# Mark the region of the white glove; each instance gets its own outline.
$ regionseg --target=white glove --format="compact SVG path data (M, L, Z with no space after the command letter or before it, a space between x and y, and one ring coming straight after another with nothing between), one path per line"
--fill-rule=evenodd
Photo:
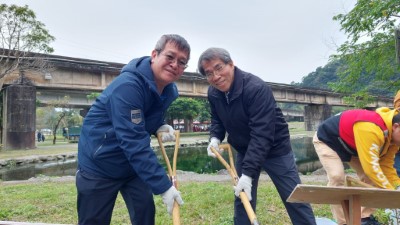
M397 185L396 190L400 191L400 186L398 186Z
M234 191L236 196L239 197L240 192L243 191L244 191L247 196L250 202L252 199L251 193L252 183L252 178L244 174L243 173L241 177L240 177L238 182L236 186L234 186Z
M223 151L224 150L219 148L220 140L218 138L212 137L210 140L210 142L207 148L207 150L208 156L212 156L210 157L216 158L216 155L212 152L211 147L212 147L216 150L221 154Z
M171 186L167 191L161 194L163 202L167 206L167 210L170 215L172 215L173 208L174 202L175 201L180 205L182 205L184 203L180 195L180 192L173 186Z
M175 140L175 131L172 126L168 125L169 124L165 124L158 128L157 132L157 136L161 131L161 139L163 143L166 142L176 141Z

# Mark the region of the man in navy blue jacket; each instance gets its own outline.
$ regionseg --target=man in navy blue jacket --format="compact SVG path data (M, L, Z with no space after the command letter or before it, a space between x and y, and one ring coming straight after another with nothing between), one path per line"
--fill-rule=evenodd
M100 95L90 109L84 120L78 146L78 170L76 176L76 184L78 195L77 205L79 224L101 225L110 223L113 209L117 195L120 192L124 199L127 206L132 224L149 225L154 224L155 209L153 194L161 194L168 211L171 215L174 201L183 204L180 194L172 185L164 169L159 163L150 145L150 135L161 132L163 141L175 141L174 128L164 123L164 116L168 107L178 96L178 91L174 82L181 77L190 57L190 46L182 36L173 35L164 35L160 38L150 56L134 59L122 69L121 73Z
M239 192L244 191L247 195L253 208L256 209L257 189L261 168L266 171L275 185L294 225L311 225L316 224L312 209L309 204L285 202L297 184L301 183L291 147L288 126L284 119L281 109L277 107L274 97L270 88L265 82L256 76L241 70L235 66L229 54L225 49L217 48L208 48L200 57L198 63L198 69L200 73L206 76L207 80L211 85L208 90L208 99L210 103L211 113L210 143L207 150L209 155L215 157L209 148L214 147L216 150L227 132L227 140L237 152L236 166L237 172L240 177L235 189L234 220L235 225L251 224L239 197Z

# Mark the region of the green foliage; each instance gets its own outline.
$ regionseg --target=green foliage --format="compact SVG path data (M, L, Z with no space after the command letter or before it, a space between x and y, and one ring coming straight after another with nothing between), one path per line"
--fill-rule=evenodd
M199 117L200 118L198 118L200 122L209 121L211 120L211 113L210 115L211 110L210 108L209 101L206 99L197 99L201 104L202 105L200 110Z
M27 5L23 6L0 4L0 25L2 37L1 48L12 50L27 51L36 51L40 52L49 53L53 52L53 48L51 48L48 44L56 38L50 35L44 24L36 20L36 16L34 12L29 9Z
M94 100L102 93L93 92L94 93L91 93L85 97L88 97L86 98L90 100Z
M35 13L26 6L22 6L1 4L0 7L0 54L1 52L0 61L1 66L0 69L0 78L18 69L20 71L31 68L43 68L47 65L41 60L39 60L40 56L36 56L31 52L42 53L52 53L54 50L48 44L56 39L50 35L44 24L37 20Z
M306 76L302 78L302 82L300 83L294 83L292 84L297 85L303 87L315 88L317 87L320 89L330 89L330 88L327 83L335 82L338 80L337 71L341 64L339 60L333 60L323 67L319 67L314 71L310 73Z
M377 210L374 214L374 216L379 222L380 220L381 224L391 224L393 223L389 223L390 219L390 217L389 213L385 212L384 210L380 209L381 210Z
M202 107L202 105L200 101L194 98L180 97L171 104L167 112L167 118L172 119L187 119L191 120L197 117Z
M340 14L334 17L333 19L340 22L342 28L349 36L349 38L352 43L356 43L362 36L372 37L378 32L377 29L383 31L387 31L392 29L395 24L397 18L400 11L400 2L397 0L387 0L383 1L379 0L358 0L355 6L349 13L345 14Z
M332 18L341 24L342 29L348 36L348 40L338 48L338 54L332 56L332 60L339 60L343 62L342 67L338 70L339 81L331 83L332 89L336 91L349 94L347 100L359 107L368 104L372 99L371 95L379 95L387 93L392 97L400 87L400 67L396 62L396 56L394 34L395 29L400 10L400 2L396 0L379 1L375 0L358 0L354 8L348 14L340 14ZM381 93L379 89L387 90Z

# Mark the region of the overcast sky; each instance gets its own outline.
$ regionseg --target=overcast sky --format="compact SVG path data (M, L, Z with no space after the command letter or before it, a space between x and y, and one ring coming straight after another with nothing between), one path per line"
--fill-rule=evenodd
M339 23L331 19L335 15L348 12L353 8L355 0L278 0L273 1L263 0L204 0L200 1L180 0L116 0L112 1L90 0L5 0L6 4L28 5L36 14L38 20L44 23L49 31L56 39L51 45L56 51L52 54L127 64L131 59L150 54L161 34L174 33L181 35L190 43L192 50L187 72L196 72L198 56L209 47L222 47L229 51L236 66L261 77L265 81L280 83L301 82L302 77L307 75L318 67L325 65L338 46L346 40L345 34L341 32Z

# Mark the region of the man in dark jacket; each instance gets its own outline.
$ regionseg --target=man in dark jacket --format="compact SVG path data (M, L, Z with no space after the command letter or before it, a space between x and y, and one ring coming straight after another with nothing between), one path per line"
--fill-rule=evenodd
M96 100L90 109L83 123L78 146L78 170L76 176L76 183L78 195L77 206L78 210L79 224L101 225L110 223L113 209L117 195L120 191L127 206L132 224L154 225L155 209L153 194L161 194L163 201L167 206L168 211L171 215L174 201L183 204L180 194L172 185L164 169L159 163L150 145L150 135L161 132L163 141L175 141L174 131L172 127L164 123L164 116L168 107L178 96L178 91L174 82L181 77L190 57L190 47L186 40L178 35L163 35L157 43L150 56L134 59L122 69L121 74L115 78Z
M206 76L207 80L211 85L208 91L208 98L211 109L211 116L210 143L207 150L209 155L215 157L210 148L214 146L215 150L228 133L227 141L237 151L236 168L240 178L234 191L237 197L242 190L246 193L254 210L256 207L257 189L261 168L266 171L274 183L294 225L311 225L316 224L312 209L309 204L285 202L297 184L301 183L291 147L288 126L284 119L281 109L277 107L274 97L270 88L266 83L256 76L241 70L235 66L229 54L225 49L217 48L211 48L203 52L198 61L198 69L200 73ZM238 225L251 224L239 198L235 198L234 224Z

